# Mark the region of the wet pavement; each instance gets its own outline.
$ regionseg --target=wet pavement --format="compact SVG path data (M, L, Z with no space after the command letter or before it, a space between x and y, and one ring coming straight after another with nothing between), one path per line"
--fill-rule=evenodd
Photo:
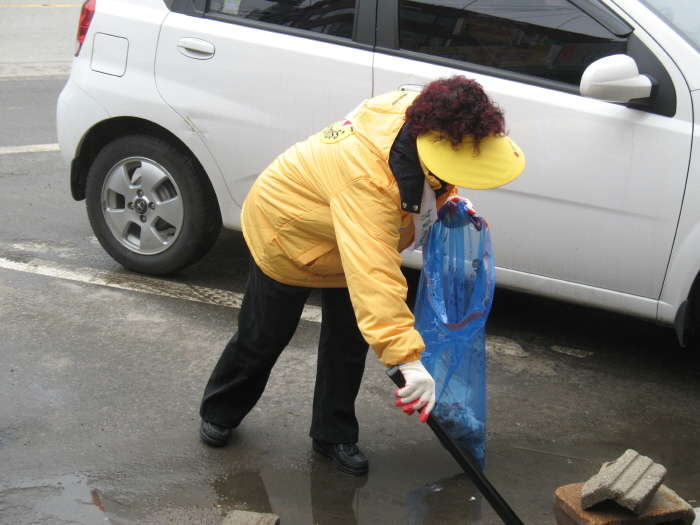
M319 323L304 321L274 370L265 396L223 449L210 448L199 441L197 412L201 391L221 349L234 330L236 309L0 268L1 403L0 413L0 523L216 524L233 509L276 513L284 524L494 524L502 522L426 426L392 406L394 387L373 354L368 355L367 370L358 402L362 448L370 460L370 473L358 479L344 475L311 449L308 436ZM700 506L700 378L697 356L678 349L671 331L637 320L499 290L489 324L487 476L525 524L552 524L553 491L559 486L587 480L605 462L632 448L668 468L666 484L694 506ZM0 243L4 257L23 261L42 259L78 269L94 259L97 267L113 271L115 283L131 276L104 256L86 229L73 237L48 243ZM171 280L241 291L246 257L240 235L227 231L206 260Z

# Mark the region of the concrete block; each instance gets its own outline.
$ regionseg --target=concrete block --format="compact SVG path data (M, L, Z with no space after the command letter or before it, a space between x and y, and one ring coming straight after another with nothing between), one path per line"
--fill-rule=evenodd
M584 510L581 504L581 493L584 483L561 486L555 493L554 509L557 525L669 525L693 525L695 518L695 512L691 506L665 485L659 487L645 511L637 515L613 502L606 502L602 503L592 510Z
M641 514L649 503L666 476L666 469L662 466L653 462L650 458L641 455L630 449L615 461L604 464L598 473L585 483L582 490L582 508L587 509L606 500L612 500L631 510L636 514Z
M235 510L227 514L222 523L222 525L280 525L280 518L273 514L242 511Z

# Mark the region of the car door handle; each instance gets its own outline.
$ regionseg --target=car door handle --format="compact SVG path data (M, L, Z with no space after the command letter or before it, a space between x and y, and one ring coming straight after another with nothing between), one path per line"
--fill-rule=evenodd
M399 91L416 92L422 92L424 86L420 85L411 84L407 84L399 87Z
M202 60L210 59L215 55L215 46L209 42L196 38L187 37L179 39L177 46L180 53L191 58Z

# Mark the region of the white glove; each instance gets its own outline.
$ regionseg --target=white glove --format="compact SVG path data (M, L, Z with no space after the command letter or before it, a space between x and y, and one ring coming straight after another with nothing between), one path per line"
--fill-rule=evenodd
M401 407L406 414L411 415L417 410L420 410L420 421L425 423L434 407L436 398L435 389L435 381L425 368L420 360L418 360L403 364L398 366L405 380L405 386L397 390L395 394L398 398L396 406Z

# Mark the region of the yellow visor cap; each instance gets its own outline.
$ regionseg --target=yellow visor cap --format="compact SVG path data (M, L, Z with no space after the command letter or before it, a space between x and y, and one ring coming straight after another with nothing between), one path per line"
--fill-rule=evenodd
M481 140L478 153L473 146L473 137L468 136L456 150L448 140L440 138L440 132L432 131L421 135L417 139L417 147L420 158L431 172L440 179L450 184L469 189L487 189L494 188L507 184L519 176L525 168L525 156L517 144L505 135L492 135Z

